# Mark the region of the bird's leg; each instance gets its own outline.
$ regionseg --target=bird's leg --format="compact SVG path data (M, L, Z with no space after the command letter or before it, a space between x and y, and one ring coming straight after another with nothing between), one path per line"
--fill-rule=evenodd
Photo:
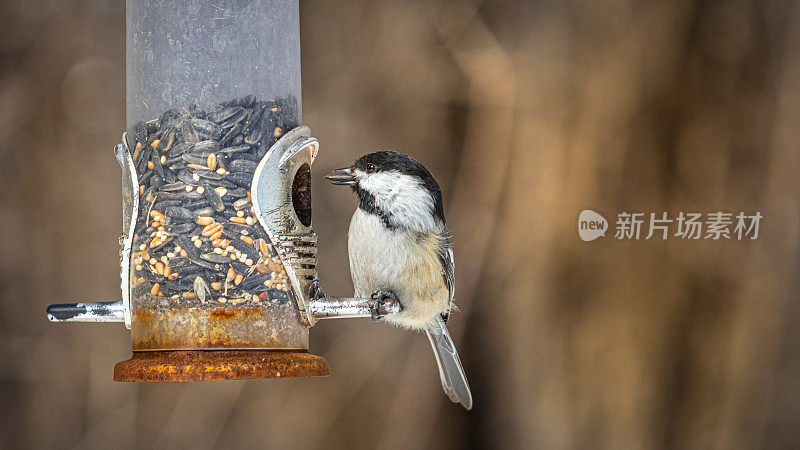
M370 306L372 320L377 322L383 319L388 314L389 306L393 304L400 304L400 303L395 294L390 291L379 290L372 294L373 301ZM402 311L402 304L401 309Z
M319 299L325 296L320 286L319 277L315 276L311 284L308 289L308 294L310 299L314 300Z

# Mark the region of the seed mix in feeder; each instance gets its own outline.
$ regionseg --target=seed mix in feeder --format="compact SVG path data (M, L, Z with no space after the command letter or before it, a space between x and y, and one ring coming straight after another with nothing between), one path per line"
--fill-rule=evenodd
M296 97L291 96L270 101L259 101L252 95L225 102L207 112L196 107L165 111L158 120L136 123L132 131L134 145L133 158L139 182L140 208L135 230L132 255L134 295L138 301L162 298L186 306L214 303L240 304L289 299L290 281L267 235L256 220L249 192L257 165L272 145L287 131L298 125Z

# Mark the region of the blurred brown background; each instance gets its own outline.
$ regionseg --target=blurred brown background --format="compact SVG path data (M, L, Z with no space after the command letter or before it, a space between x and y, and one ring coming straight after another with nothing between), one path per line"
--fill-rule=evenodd
M332 293L351 294L344 233L356 202L346 190L330 188L320 176L374 149L389 148L412 154L430 167L442 186L455 246L460 311L450 325L473 389L476 407L468 414L441 393L435 364L425 337L363 320L325 321L311 331L312 352L328 357L333 374L330 378L158 385L112 383L112 365L130 356L129 332L121 325L48 325L43 314L48 303L119 298L117 239L121 231L120 171L111 151L124 127L124 1L74 1L12 0L0 7L0 303L0 446L6 448L176 448L503 447L708 448L797 447L800 443L800 301L797 297L800 238L800 4L784 1L307 1L301 3L304 121L323 145L314 175L314 222L319 236L323 288ZM577 239L577 215L587 207L611 218L621 211L761 211L764 217L758 241L616 241L610 236L588 244Z

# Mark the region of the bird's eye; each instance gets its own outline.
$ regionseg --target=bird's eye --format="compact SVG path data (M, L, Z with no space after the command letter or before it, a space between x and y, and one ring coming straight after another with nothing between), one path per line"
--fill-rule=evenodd
M371 173L375 171L376 169L375 165L371 163L369 163L366 165L366 169L368 173Z

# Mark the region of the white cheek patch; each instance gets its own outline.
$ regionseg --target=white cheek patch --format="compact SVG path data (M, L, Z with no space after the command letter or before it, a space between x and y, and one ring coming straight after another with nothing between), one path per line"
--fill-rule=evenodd
M359 179L360 187L371 193L375 198L376 206L387 213L391 220L395 225L420 231L429 231L435 229L435 222L433 214L434 201L428 191L422 186L417 178L394 171L383 171L369 174L356 169L356 174Z

